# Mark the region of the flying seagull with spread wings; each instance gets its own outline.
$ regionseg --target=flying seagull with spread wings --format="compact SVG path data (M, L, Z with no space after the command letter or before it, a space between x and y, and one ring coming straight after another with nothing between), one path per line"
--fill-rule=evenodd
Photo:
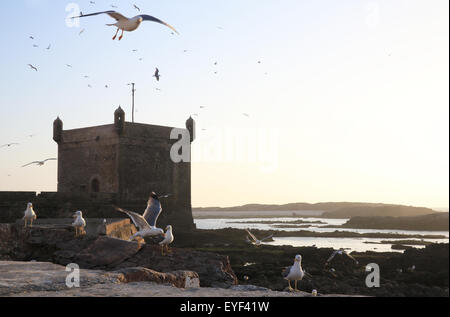
M1 148L6 147L10 147L14 145L19 145L19 143L8 143L10 144L5 144L1 146L0 147Z
M251 233L247 228L246 231L250 236L253 240L254 241L250 241L247 236L247 240L250 244L251 243L256 246L260 246L263 241L264 243L264 241L272 238L273 236L273 234L260 240L256 238L256 236Z
M164 25L168 27L174 31L178 34L178 32L172 26L161 20L152 16L143 14L136 16L132 18L128 18L124 16L120 13L112 10L108 11L105 11L88 14L80 14L80 16L72 17L72 19L77 18L92 16L103 14L107 14L111 17L115 19L117 22L113 24L107 24L107 26L116 26L117 30L113 40L115 40L118 34L119 30L122 30L122 35L117 39L120 40L123 38L124 31L130 32L134 31L139 28L140 24L144 21L149 21L159 23Z
M336 256L337 255L342 255L347 257L353 261L354 261L357 266L360 263L357 260L342 248L338 250L335 250L331 255L326 262L326 265L330 263Z
M41 161L35 161L22 166L23 167L25 167L35 164L39 166L42 166L48 161L58 160L55 158L51 158Z
M123 209L118 207L113 207L118 211L127 214L130 218L135 226L137 227L139 231L137 233L130 237L129 241L132 241L139 237L143 239L145 237L157 236L164 235L164 231L162 229L150 226L144 217L137 213Z

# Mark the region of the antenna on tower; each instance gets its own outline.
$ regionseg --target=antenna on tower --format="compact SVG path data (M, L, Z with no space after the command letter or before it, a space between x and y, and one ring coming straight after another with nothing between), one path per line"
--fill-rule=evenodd
M132 120L133 124L135 122L134 118L135 108L135 83L129 83L128 85L130 86L131 84L132 88Z

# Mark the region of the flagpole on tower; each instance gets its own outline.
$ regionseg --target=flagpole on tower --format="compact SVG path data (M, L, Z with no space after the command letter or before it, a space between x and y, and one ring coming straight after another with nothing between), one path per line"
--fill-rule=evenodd
M135 119L134 121L135 105L135 83L132 83L132 122L134 123Z
M135 83L129 83L131 84L127 84L132 86L132 120L133 124L135 122L134 118L135 108Z

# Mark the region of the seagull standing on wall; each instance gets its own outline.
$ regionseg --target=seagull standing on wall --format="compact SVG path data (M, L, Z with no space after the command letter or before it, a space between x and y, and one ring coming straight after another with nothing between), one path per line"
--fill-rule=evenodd
M293 266L285 268L285 269L282 274L285 279L288 280L289 290L290 292L294 291L298 292L297 284L299 280L302 280L305 274L302 268L301 264L302 260L302 256L300 255L296 255L295 260ZM292 288L290 283L292 280L295 281L295 289Z
M75 229L75 235L76 237L81 234L82 234L86 225L86 220L83 218L82 211L76 211L73 216L75 219L75 220L72 224L72 225Z
M92 16L103 14L107 14L111 17L115 19L117 22L113 24L107 24L107 26L117 26L117 31L113 38L114 41L118 34L119 30L122 30L122 33L118 39L120 41L123 37L124 31L130 32L134 31L139 28L139 27L143 21L149 21L159 23L164 25L168 27L174 31L178 34L178 32L172 26L161 20L152 16L148 15L139 15L132 18L127 18L120 13L112 10L110 11L106 11L89 14L83 15L85 14L80 14L80 16L72 17L72 19L77 18Z
M159 243L161 246L161 254L164 255L164 248L165 246L168 253L169 251L169 244L171 244L174 240L173 230L171 225L168 225L166 228L166 232L164 235L164 240Z
M37 219L36 213L34 212L32 203L28 203L27 206L27 208L24 213L24 217L22 218L24 221L24 226L26 229L27 225L28 220L30 223L30 227L32 227L32 225L33 221Z

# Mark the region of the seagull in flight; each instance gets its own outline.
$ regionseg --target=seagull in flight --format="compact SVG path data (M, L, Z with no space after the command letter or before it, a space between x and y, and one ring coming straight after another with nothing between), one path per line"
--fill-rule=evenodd
M326 262L326 265L330 263L334 258L335 256L339 254L340 255L344 255L346 256L355 262L356 265L360 264L359 263L354 257L349 254L343 249L342 248L338 250L335 250L332 254L328 259Z
M28 64L29 67L37 72L38 70L36 67L31 64Z
M53 161L58 159L55 158L51 158L41 161L35 161L22 166L22 167L26 167L34 164L38 165L40 167L44 165L47 161Z
M246 231L250 236L253 240L254 241L249 240L247 236L247 242L251 243L256 246L260 246L263 241L270 239L273 237L273 234L260 240L255 237L247 228Z
M127 214L130 218L135 226L137 227L139 231L137 233L130 237L129 241L132 241L139 237L142 239L148 236L158 236L163 235L164 237L164 232L162 229L150 226L146 220L143 216L137 213L123 209L118 207L113 207L118 211Z
M141 11L139 7L135 4L133 4L133 7L139 11L140 12Z
M155 73L153 77L155 77L157 81L159 81L161 76L159 72L159 70L160 69L156 68Z
M8 143L10 144L5 144L1 146L0 147L1 148L6 147L10 147L14 145L19 145L19 143Z
M134 31L139 28L139 27L143 21L149 21L159 23L164 25L168 27L174 31L178 34L178 32L172 26L161 20L152 16L143 14L144 15L139 15L132 18L127 18L120 13L112 10L110 11L106 11L89 14L80 14L80 16L72 17L72 19L76 18L92 16L103 14L106 14L115 19L117 22L113 24L107 24L107 26L116 26L117 28L116 34L114 35L113 40L115 40L118 34L119 30L122 30L122 35L117 39L119 40L123 39L124 31L130 32Z

